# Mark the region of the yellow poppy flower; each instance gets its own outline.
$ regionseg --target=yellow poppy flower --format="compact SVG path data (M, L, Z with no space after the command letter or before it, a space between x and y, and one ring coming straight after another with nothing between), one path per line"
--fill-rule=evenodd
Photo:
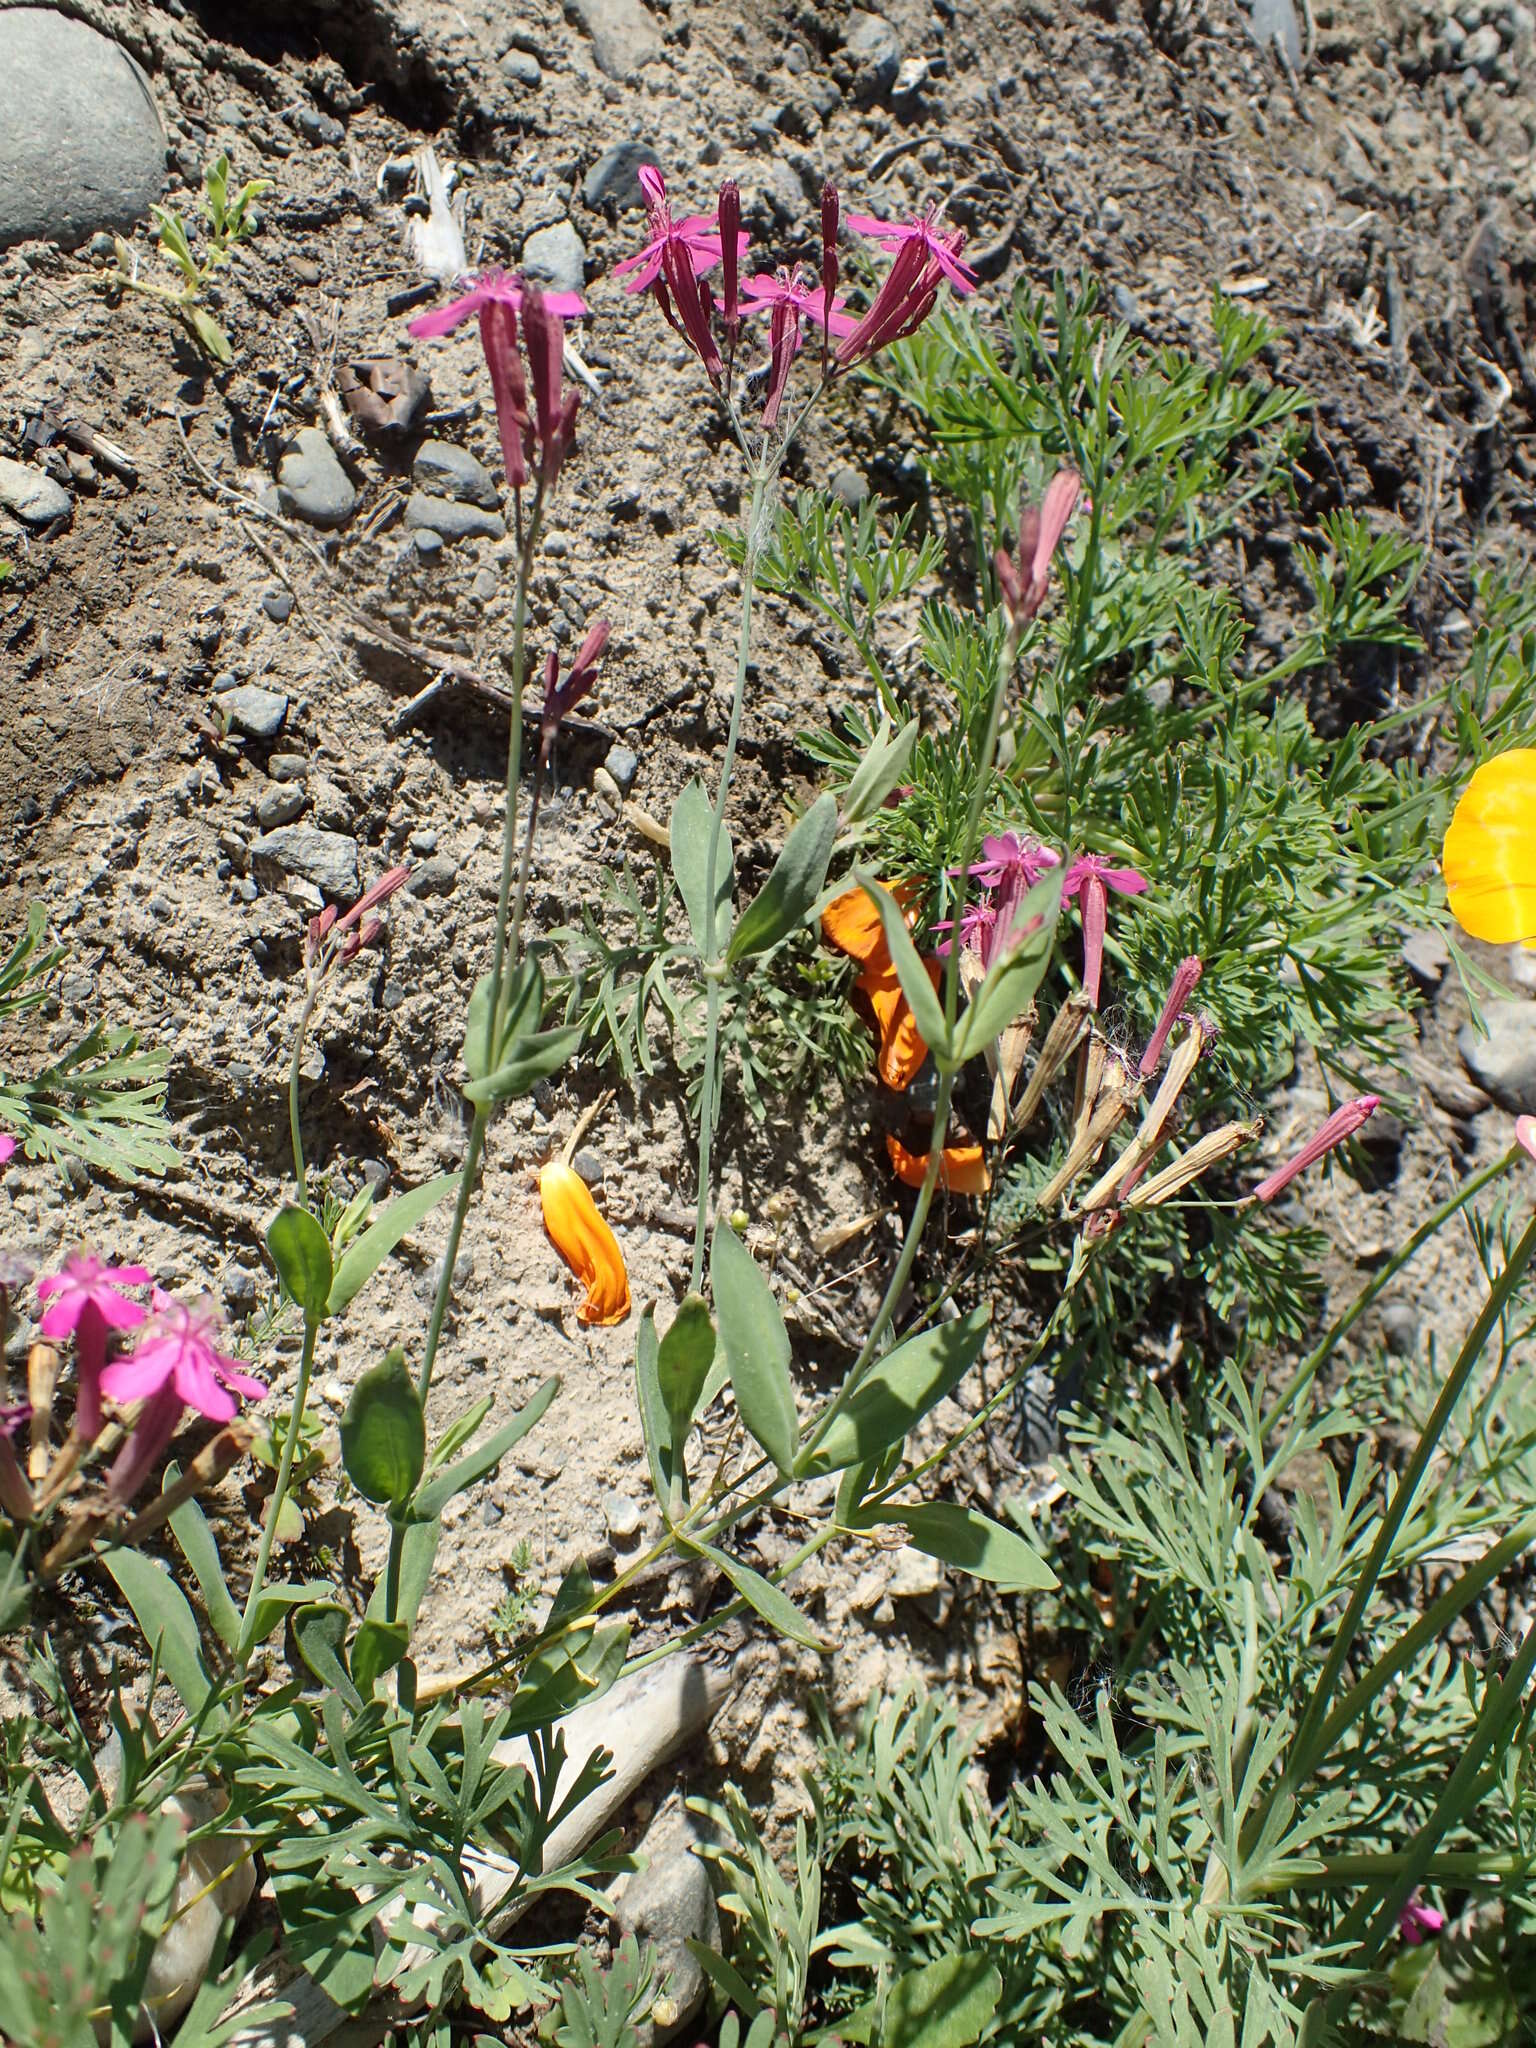
M631 1302L625 1262L611 1228L596 1207L588 1187L571 1166L562 1160L553 1160L539 1170L539 1187L545 1229L557 1251L588 1290L577 1312L581 1321L606 1327L622 1322L630 1311Z
M1487 760L1478 768L1456 806L1443 846L1442 867L1451 912L1471 937L1494 943L1522 942L1536 948L1536 748L1514 748Z

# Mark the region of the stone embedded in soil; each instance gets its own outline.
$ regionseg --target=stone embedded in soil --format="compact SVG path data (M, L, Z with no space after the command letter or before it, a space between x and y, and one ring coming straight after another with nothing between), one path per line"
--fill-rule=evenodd
M493 512L499 510L500 498L495 481L490 473L469 451L454 443L430 440L423 443L416 456L412 469L412 481L424 492L432 496L478 506Z
M531 88L537 88L541 84L542 74L538 61L530 52L514 47L507 50L498 60L498 69L509 81Z
M656 1955L656 1982L662 1990L639 2034L641 2048L660 2048L689 2026L701 2009L707 1989L704 1973L688 1944L690 1940L716 1947L721 1936L718 1912L707 1868L693 1844L712 1838L695 1818L665 1806L637 1847L646 1867L628 1881L614 1911L621 1934L633 1935L641 1946L651 1945Z
M450 894L455 886L458 871L457 864L450 854L436 854L426 860L412 872L409 885L412 894L418 897Z
M326 435L319 428L301 428L279 463L277 474L279 495L285 510L323 528L335 528L344 524L356 507L357 493Z
M288 696L253 684L245 684L219 693L218 703L231 728L248 737L260 740L270 740L276 737L286 719L288 708Z
M864 105L881 99L891 91L901 66L902 51L894 30L881 15L856 9L851 13L844 41L845 51L855 67L855 97Z
M1458 1051L1473 1078L1499 1106L1512 1114L1536 1114L1536 1005L1528 1001L1504 999L1486 1004L1483 1013L1489 1035L1481 1036L1469 1021L1457 1035Z
M264 832L294 821L303 810L306 799L302 784L290 783L273 783L263 791L257 801L255 809L256 821Z
M1248 28L1255 41L1266 48L1273 42L1280 43L1293 68L1300 66L1302 52L1301 34L1293 0L1249 0Z
M289 782L302 781L307 774L308 762L303 753L281 752L272 754L267 764L269 777L278 782Z
M1439 985L1450 960L1449 948L1442 933L1432 928L1410 933L1402 945L1401 957L1410 974L1423 990L1429 992Z
M270 586L262 592L259 601L264 614L275 623L285 623L294 610L294 597L290 591L279 585Z
M661 56L662 43L654 21L637 0L565 0L565 13L590 36L597 68L610 78L624 80L643 65Z
M643 207L645 199L638 175L642 166L661 167L658 154L651 144L630 140L612 146L588 169L583 186L583 197L588 208L596 209L609 202L622 209Z
M0 457L0 504L27 524L42 527L69 516L73 502L67 491L43 471L31 465Z
M567 220L533 231L523 243L522 270L524 277L548 289L564 292L579 292L584 284L586 252L580 236Z
M359 850L355 839L308 824L296 823L279 827L254 841L249 849L252 861L270 861L286 874L306 881L333 898L359 894Z
M852 510L857 510L869 494L869 485L862 473L850 465L845 464L835 470L830 479L830 490L839 501Z
M610 1536L617 1542L631 1541L638 1533L642 1524L641 1509L631 1497L617 1493L611 1493L603 1496L603 1513Z
M1378 1313L1383 1336L1388 1349L1392 1354L1402 1357L1412 1356L1416 1350L1421 1319L1419 1309L1409 1301L1399 1299L1387 1301Z
M430 533L441 542L469 538L503 538L506 531L504 519L499 515L474 506L455 502L416 491L408 500L404 517L405 527L418 533L418 548L423 534Z
M603 764L620 792L627 795L633 786L638 772L639 762L638 753L627 747L617 746L611 748Z
M166 134L146 77L123 48L84 23L40 6L0 9L0 249L24 240L49 239L73 249L103 227L131 228L144 217L164 188Z

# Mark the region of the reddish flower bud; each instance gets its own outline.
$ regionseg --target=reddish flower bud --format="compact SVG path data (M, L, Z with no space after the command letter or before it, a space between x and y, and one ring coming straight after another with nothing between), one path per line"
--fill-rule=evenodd
M828 180L824 185L821 198L821 235L822 245L821 278L823 307L829 308L833 306L839 271L837 244L840 215L840 198L836 187ZM822 376L827 376L830 340L828 326L824 322L821 342Z
M589 627L563 686L559 683L557 657L552 649L546 660L544 705L541 721L541 744L546 753L552 744L562 720L591 689L596 679L597 668L605 652L611 629L607 620L597 620Z
M718 204L717 223L722 255L722 311L727 330L733 342L740 322L739 288L740 224L740 190L734 180L726 179L721 184Z
M493 394L505 472L511 489L519 492L528 480L527 455L532 433L525 376L517 342L517 315L509 300L495 299L486 301L479 310L479 329Z
M1304 1171L1361 1128L1376 1111L1380 1098L1374 1095L1364 1095L1350 1100L1331 1114L1310 1140L1285 1164L1267 1177L1253 1190L1252 1199L1265 1204L1271 1202Z
M1142 1078L1148 1078L1159 1066L1169 1035L1181 1016L1189 997L1200 980L1204 968L1198 956L1187 956L1179 965L1157 1025L1142 1056L1137 1071Z

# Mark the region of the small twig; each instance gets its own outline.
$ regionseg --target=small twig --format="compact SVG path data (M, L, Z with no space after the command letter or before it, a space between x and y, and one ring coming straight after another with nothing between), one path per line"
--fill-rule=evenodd
M575 1152L583 1137L614 1100L616 1091L608 1089L582 1112L563 1146L560 1156L562 1164L570 1165Z

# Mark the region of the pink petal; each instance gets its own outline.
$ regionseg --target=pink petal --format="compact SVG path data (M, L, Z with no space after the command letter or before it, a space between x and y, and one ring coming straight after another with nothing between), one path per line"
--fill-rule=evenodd
M883 222L871 216L848 215L846 224L855 233L866 238L887 237L900 238L912 232L895 224Z
M1536 1160L1536 1115L1523 1115L1517 1118L1515 1125L1515 1141L1521 1146Z
M64 1339L73 1333L86 1304L79 1294L72 1291L70 1295L45 1311L38 1323L42 1336L55 1340ZM40 1296L50 1285L63 1287L66 1283L60 1275L51 1280L38 1283Z
M1123 894L1132 895L1144 892L1149 886L1147 879L1131 868L1106 868L1100 870L1102 880L1110 887Z
M4 1163L10 1159L17 1149L17 1142L15 1138L5 1133L0 1133L0 1164Z
M176 1390L185 1404L196 1409L211 1420L228 1422L238 1411L238 1405L233 1396L220 1387L212 1369L212 1354L202 1345L188 1345L183 1348L175 1369L174 1380Z
M421 338L433 338L449 333L478 310L486 297L478 288L463 296L431 310L408 323L408 331L414 336Z
M264 1397L268 1391L267 1384L239 1370L236 1361L220 1357L217 1362L219 1376L225 1385L249 1399L258 1400Z
M175 1358L165 1355L169 1347L162 1341L151 1341L137 1351L114 1361L101 1374L101 1388L115 1401L126 1403L151 1396L172 1376Z
M663 175L655 166L646 164L639 167L638 179L646 198L654 205L661 206L666 204L666 187Z

